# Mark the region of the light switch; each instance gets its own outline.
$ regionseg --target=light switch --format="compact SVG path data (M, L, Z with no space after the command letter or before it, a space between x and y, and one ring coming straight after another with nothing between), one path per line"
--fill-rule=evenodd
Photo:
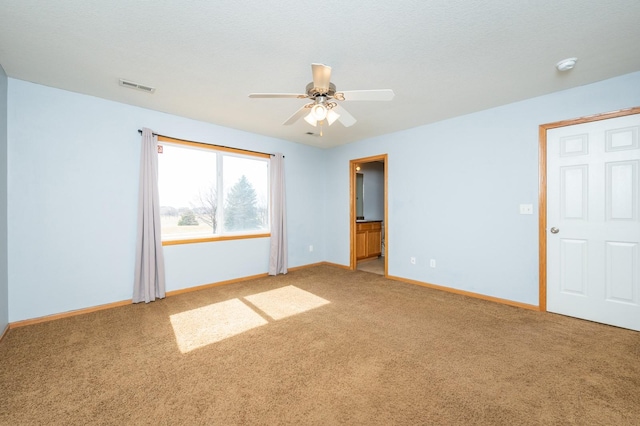
M519 210L520 214L533 214L533 205L531 204L520 204L519 206Z

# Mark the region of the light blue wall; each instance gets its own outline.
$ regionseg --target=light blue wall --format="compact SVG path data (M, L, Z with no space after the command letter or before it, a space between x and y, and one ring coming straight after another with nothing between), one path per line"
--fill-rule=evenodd
M290 267L325 261L349 265L349 160L387 153L389 216L389 274L534 305L538 298L537 209L534 215L518 215L519 203L538 204L538 125L550 122L640 105L640 72L606 81L327 150L318 149L8 78L8 195L3 200L8 215L8 321L18 321L132 298L140 138L137 129L148 126L160 134L266 152L282 152L286 155ZM268 239L252 239L165 247L168 291L267 272ZM437 259L437 269L428 268L430 258ZM2 285L0 276L0 311L7 304L2 302ZM415 266L408 261L411 256L418 258Z
M370 220L384 220L384 164L380 162L362 163L360 173L363 173L363 208L364 218Z
M538 125L547 123L626 108L640 105L640 72L512 104L335 148L328 153L327 170L327 188L334 188L327 198L326 213L326 226L335 237L327 241L327 261L344 265L349 265L349 160L387 153L389 213L387 252L390 275L430 283L534 305L538 305L538 212L536 207L533 215L519 215L518 204L529 203L537 207L538 187ZM435 269L429 267L429 259L437 260ZM416 265L410 264L409 257L417 257Z
M324 261L324 151L314 148L83 95L12 79L8 79L8 206L9 322L17 321L129 299L132 295L140 147L139 128L148 127L159 133L180 138L266 152L282 152L285 156L289 237L289 267ZM269 239L241 240L165 247L167 286L169 291L267 272ZM308 252L308 245L314 245L314 252Z
M0 334L5 330L9 322L8 278L8 245L7 234L8 230L7 211L8 206L7 189L7 172L8 168L7 157L7 102L8 80L7 75L0 64Z

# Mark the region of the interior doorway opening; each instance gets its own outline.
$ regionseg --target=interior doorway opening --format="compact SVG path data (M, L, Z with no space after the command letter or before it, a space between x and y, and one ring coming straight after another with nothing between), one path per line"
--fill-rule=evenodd
M387 154L355 159L350 161L350 269L355 270L361 266L363 270L388 275L389 241L387 182ZM366 262L367 269L363 266Z

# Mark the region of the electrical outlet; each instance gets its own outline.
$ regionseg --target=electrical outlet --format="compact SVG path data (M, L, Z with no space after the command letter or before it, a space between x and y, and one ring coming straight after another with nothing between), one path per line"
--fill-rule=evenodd
M531 204L520 204L519 206L519 210L520 214L525 214L529 215L533 214L533 205Z
M436 261L435 259L431 259L430 262L430 266L431 268L435 268L436 266Z
M313 245L309 245L309 252L313 252L314 248L313 249Z
M414 257L410 257L410 263L415 265L416 263L416 258Z

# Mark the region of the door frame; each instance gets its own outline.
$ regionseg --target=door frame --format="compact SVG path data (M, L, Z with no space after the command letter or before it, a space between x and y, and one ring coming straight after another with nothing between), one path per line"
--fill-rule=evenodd
M388 210L388 154L381 154L373 156L350 160L349 167L350 203L350 270L355 270L357 267L356 251L355 247L356 233L356 168L359 164L375 162L382 162L384 165L384 171L383 175L384 183L384 240L385 244L384 267L384 276L388 277L388 260L389 248L388 237L389 233Z
M539 125L539 201L538 205L539 221L539 227L538 231L539 239L539 311L547 312L547 205L547 131L556 128L610 119L629 115L640 114L640 107L635 107L568 120Z

